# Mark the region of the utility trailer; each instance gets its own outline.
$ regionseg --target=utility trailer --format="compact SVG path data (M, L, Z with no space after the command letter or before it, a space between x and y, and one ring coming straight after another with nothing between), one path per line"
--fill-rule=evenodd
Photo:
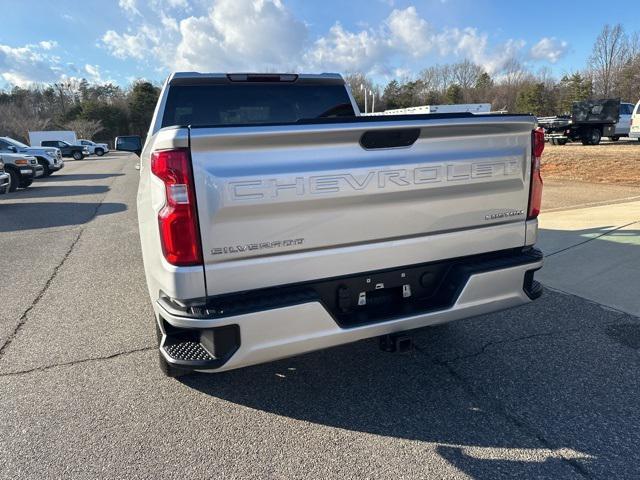
M566 115L538 118L538 125L545 129L545 139L555 145L564 145L569 141L581 141L583 145L598 145L603 136L610 137L615 136L615 126L619 119L620 99L603 99L577 102L573 103L571 115Z

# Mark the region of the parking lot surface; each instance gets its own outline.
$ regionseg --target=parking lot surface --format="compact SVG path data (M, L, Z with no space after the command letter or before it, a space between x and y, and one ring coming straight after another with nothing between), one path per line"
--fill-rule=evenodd
M176 380L163 377L158 369L152 314L144 279L136 223L135 200L138 173L134 156L118 154L68 163L63 171L26 189L0 198L0 243L3 267L0 298L0 478L307 478L637 478L640 474L640 321L637 316L576 296L548 290L539 301L521 308L415 332L416 350L406 355L383 353L372 340L218 375L195 375ZM627 254L638 258L640 246L629 242Z

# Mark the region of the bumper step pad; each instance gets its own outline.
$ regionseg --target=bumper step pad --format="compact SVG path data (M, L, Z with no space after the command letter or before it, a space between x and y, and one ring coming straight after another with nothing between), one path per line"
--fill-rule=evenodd
M164 350L170 357L176 360L187 361L210 361L214 359L200 343L195 341L185 341L183 342L169 345L165 345Z

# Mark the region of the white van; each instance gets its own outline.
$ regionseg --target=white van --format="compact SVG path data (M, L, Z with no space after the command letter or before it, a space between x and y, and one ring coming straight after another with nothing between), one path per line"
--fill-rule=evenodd
M640 140L640 102L639 100L637 104L636 104L632 113L630 127L629 137L633 139L634 138Z
M619 140L620 137L625 137L629 136L630 131L630 127L632 115L635 107L633 103L622 103L621 101L620 106L619 115L619 119L615 126L615 135L610 137L609 136L610 140L615 141Z
M68 143L71 145L77 145L77 137L75 131L29 131L29 137L30 145L33 147L41 146L43 141L63 141Z

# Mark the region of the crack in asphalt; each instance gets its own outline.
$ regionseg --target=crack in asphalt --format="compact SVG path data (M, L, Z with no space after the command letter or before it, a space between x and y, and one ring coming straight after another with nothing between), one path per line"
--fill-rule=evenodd
M158 348L154 346L149 347L143 347L136 349L114 353L109 355L97 357L92 357L55 364L36 367L30 369L4 373L0 373L0 378L16 376L45 371L58 367L73 366L94 361L103 361L112 359L137 353L155 350Z
M536 439L544 448L561 452L561 449L546 438L543 434L525 420L514 414L508 411L507 407L497 398L489 393L480 388L474 388L450 363L465 358L469 358L480 355L491 345L511 343L541 336L577 331L579 329L572 329L570 330L549 332L521 337L500 342L490 342L482 347L480 351L472 355L457 357L451 360L443 360L429 354L426 350L416 347L417 351L422 354L435 365L444 368L450 376L462 386L470 397L483 404L487 405L489 410L493 411L497 415L501 416L525 434ZM585 478L590 478L588 471L575 459L567 457L560 452L558 457L576 472L576 473Z
M453 363L458 361L476 357L483 354L491 347L499 345L504 345L518 342L540 337L551 336L562 334L575 333L584 330L581 328L574 328L576 329L557 330L546 332L537 333L519 337L489 342L485 344L477 351L473 353L462 355L449 359L437 359L440 361L448 363ZM618 323L619 322L608 322L601 325L606 325Z
M29 312L37 305L44 295L57 275L62 266L68 258L82 235L83 229L81 229L74 239L59 263L55 266L53 271L43 287L36 296L29 306L28 306L20 317L15 327L4 343L0 348L0 359L2 358L6 350L13 342L26 322Z
M56 277L59 271L71 254L82 235L90 223L95 219L100 208L103 204L106 197L111 189L111 187L118 177L113 177L112 181L108 183L107 187L109 187L97 204L93 212L84 225L80 227L79 231L61 260L54 268L52 273L34 299L22 314L13 330L7 338L4 344L0 345L0 361L9 346L13 343L26 323L30 311L35 308L47 291ZM123 164L120 170L121 173L127 164Z

